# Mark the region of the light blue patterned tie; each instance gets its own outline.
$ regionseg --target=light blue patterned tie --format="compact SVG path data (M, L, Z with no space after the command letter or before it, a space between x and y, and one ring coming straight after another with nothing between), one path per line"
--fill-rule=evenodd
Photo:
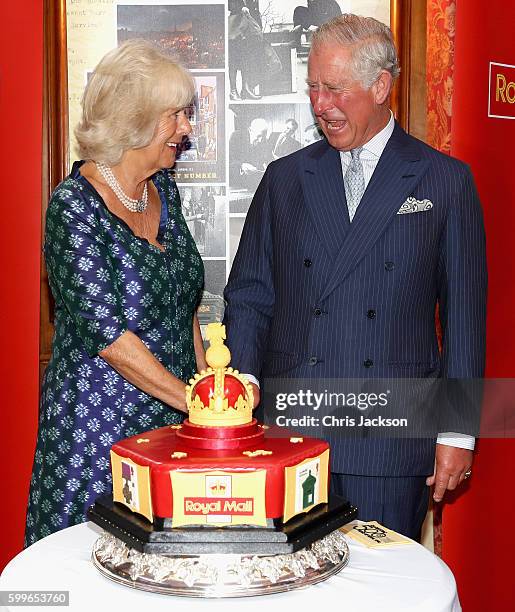
M344 185L350 221L352 221L364 192L365 190L365 183L362 163L359 158L361 152L363 147L358 147L350 151L351 157L351 162L348 167L344 179Z

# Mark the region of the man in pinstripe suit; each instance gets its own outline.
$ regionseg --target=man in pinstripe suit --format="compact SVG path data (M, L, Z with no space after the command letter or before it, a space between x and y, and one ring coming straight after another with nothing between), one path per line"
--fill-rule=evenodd
M234 365L257 380L271 378L418 378L475 379L483 376L485 345L486 278L485 243L481 209L469 169L461 162L440 153L406 134L395 122L388 104L392 84L399 71L396 53L389 28L372 19L343 14L321 26L314 35L308 66L308 85L313 109L326 138L270 164L257 190L247 218L225 294L227 303L225 321ZM332 488L358 506L360 519L377 521L417 539L427 509L429 486L434 485L434 499L439 502L447 489L453 489L469 474L475 439L445 430L437 439L332 438ZM443 332L443 349L439 352L435 326L435 307L438 302Z

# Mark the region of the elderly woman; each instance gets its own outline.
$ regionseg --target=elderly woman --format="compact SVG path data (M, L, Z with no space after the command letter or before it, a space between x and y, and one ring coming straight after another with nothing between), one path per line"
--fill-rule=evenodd
M84 93L82 120L75 132L82 161L75 163L69 176L54 191L46 215L45 254L50 286L55 300L55 333L52 356L43 383L38 435L27 515L26 545L53 532L85 520L85 512L96 496L110 490L109 450L114 441L147 430L183 421L185 409L185 381L206 365L196 310L203 283L203 264L182 214L179 193L168 169L174 165L177 147L191 129L185 112L194 94L192 79L182 67L143 41L129 41L106 55L94 71Z

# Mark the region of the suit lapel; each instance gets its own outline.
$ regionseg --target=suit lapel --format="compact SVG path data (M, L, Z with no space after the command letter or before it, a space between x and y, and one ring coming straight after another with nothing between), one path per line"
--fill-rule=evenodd
M394 131L383 152L360 203L334 264L333 272L319 300L323 300L338 286L366 255L391 223L405 199L410 195L428 168L429 162L420 158L420 153L415 140L410 137L396 124Z
M321 242L329 255L334 258L341 249L344 238L349 228L349 220L342 175L341 162L339 152L328 145L325 139L309 149L303 159L301 174L304 201Z

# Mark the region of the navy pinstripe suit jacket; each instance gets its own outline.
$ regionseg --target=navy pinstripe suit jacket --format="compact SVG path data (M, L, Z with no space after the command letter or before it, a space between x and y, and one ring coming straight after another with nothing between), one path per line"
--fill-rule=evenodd
M226 304L225 321L234 367L263 379L270 377L359 378L376 377L409 378L439 377L450 378L478 378L483 376L485 348L486 284L485 238L480 204L469 168L461 162L442 154L405 133L397 124L364 194L352 223L349 223L339 153L323 140L270 164L251 204L225 293ZM343 439L339 436L332 440L332 471L357 474L393 476L430 474L433 470L435 439ZM434 207L424 212L397 215L398 210L409 196L432 201ZM443 352L439 353L435 325L435 306L438 301L443 331ZM367 316L370 310L376 311L374 319Z

